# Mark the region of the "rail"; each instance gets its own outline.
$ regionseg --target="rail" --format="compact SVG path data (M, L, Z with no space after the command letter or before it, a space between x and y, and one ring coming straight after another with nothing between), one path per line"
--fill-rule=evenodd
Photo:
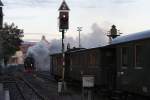
M54 76L50 76L52 75L45 73L41 73L39 72L34 74L38 75L37 76L43 79L53 82L58 82L52 77Z
M37 90L28 82L24 79L20 77L20 80L17 81L17 84L19 88L19 91L22 92L22 97L26 99L23 100L46 100L46 98L45 98L37 92ZM26 93L26 94L23 93L27 92Z
M22 75L18 76L6 76L0 79L0 80L4 85L5 89L9 90L10 95L10 99L13 100L47 100L49 99L45 97L38 92L36 88L35 89L33 85L32 87L32 84L25 79Z
M9 90L10 95L10 99L13 100L26 100L24 95L23 94L23 93L18 85L16 81L3 81L3 82L5 89Z

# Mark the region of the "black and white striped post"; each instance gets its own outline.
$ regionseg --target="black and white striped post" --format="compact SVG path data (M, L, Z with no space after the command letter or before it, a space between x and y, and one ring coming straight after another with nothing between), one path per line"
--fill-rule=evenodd
M62 30L62 91L64 92L66 88L64 87L66 87L65 85L66 83L65 82L65 78L64 80L65 76L65 50L64 37L65 32L66 31Z

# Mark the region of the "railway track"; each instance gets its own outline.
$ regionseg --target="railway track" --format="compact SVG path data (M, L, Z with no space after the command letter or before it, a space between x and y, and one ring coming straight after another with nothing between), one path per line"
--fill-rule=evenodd
M22 93L17 85L17 83L13 81L11 82L10 80L8 83L8 81L4 83L4 88L7 90L9 90L10 100L26 100L24 97L23 93Z
M17 84L18 88L24 97L25 99L23 100L47 100L44 96L40 95L40 93L27 81L23 78L21 78L17 80Z
M40 95L41 94L37 92L31 84L24 79L20 77L18 78L10 77L12 78L8 78L8 80L6 80L2 81L4 85L5 90L9 90L10 100L47 100L47 99Z
M37 77L39 77L47 81L56 82L58 82L48 73L40 72L36 72L38 73L35 73Z
M54 83L46 79L44 79L40 77L39 78L36 74L34 75L25 75L24 78L25 79L31 84L33 84L31 85L35 87L34 88L48 100L58 100L56 99L57 95L57 87L56 83Z

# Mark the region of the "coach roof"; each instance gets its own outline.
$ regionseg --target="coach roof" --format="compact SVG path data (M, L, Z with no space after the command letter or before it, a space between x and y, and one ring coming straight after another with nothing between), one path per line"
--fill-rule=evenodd
M123 36L120 36L114 39L111 44L118 44L127 42L141 40L150 38L150 30L147 31L145 31L136 33Z

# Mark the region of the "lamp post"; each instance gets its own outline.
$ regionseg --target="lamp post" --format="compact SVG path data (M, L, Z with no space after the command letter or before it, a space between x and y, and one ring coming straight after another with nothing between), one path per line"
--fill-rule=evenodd
M59 9L59 32L62 32L62 77L60 87L59 85L60 89L57 91L62 92L66 91L65 90L65 48L64 39L65 35L64 37L66 31L69 29L69 12L70 10L66 2L64 1L66 0L63 0L63 1Z

